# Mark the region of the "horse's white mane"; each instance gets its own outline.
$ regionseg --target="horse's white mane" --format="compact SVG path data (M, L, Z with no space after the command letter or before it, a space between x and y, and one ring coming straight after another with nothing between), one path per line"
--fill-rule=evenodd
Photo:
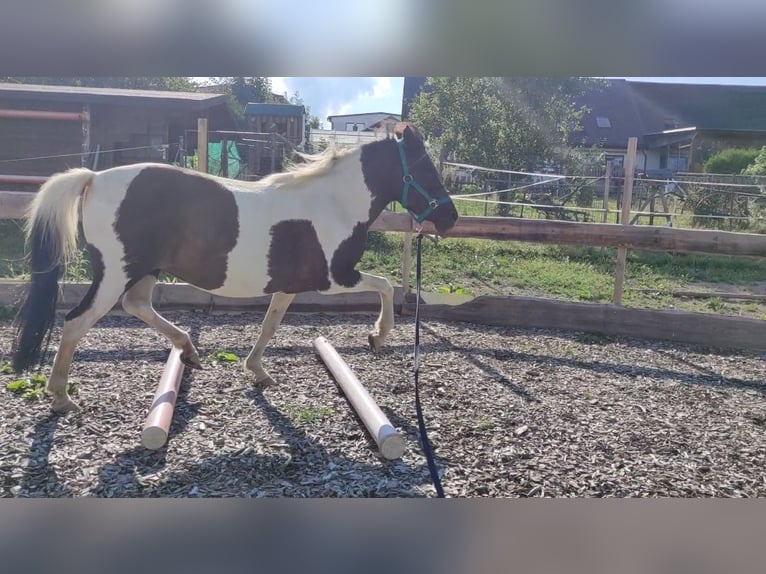
M339 149L332 146L319 153L315 154L307 154L299 152L294 153L303 159L304 163L300 163L292 165L285 171L271 174L260 180L258 183L265 186L281 185L295 183L315 177L326 173L330 170L337 160L349 155L358 149L358 147L346 148Z

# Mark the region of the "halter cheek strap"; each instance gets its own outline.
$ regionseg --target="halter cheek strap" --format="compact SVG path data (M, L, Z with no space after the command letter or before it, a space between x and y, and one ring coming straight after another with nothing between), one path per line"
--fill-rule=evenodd
M420 224L440 205L451 202L449 197L445 196L437 199L432 197L413 177L410 173L405 154L403 139L396 139L401 161L403 172L403 186L401 203L414 219L416 223ZM410 186L414 188L418 194L422 196L427 202L427 206L420 214L416 213L408 207L408 198Z

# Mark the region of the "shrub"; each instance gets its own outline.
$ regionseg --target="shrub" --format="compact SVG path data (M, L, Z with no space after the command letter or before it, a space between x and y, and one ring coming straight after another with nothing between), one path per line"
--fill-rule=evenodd
M709 173L732 174L741 174L748 166L754 162L760 151L755 148L729 148L713 155L704 163L704 172Z
M747 175L766 175L766 146L763 146L759 152L752 163L745 169L743 173Z

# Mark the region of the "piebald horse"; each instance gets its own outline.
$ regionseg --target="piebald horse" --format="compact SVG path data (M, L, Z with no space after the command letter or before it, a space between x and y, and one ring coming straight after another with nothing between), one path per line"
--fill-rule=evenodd
M80 220L94 278L84 298L66 316L46 390L52 397L52 410L63 413L80 408L68 397L67 382L76 345L92 326L122 298L123 308L161 333L180 351L183 363L193 368L202 368L199 356L188 334L164 318L152 307L152 292L160 272L166 272L202 290L227 297L272 296L257 341L245 361L245 368L255 374L256 385L274 382L262 365L262 356L295 295L302 292L374 291L380 293L381 311L367 341L377 353L393 326L393 287L387 279L355 270L365 248L368 229L389 202L399 201L418 223L428 219L442 235L456 223L458 215L426 150L421 133L409 123L396 125L393 136L347 150L329 150L286 172L273 174L255 183L226 179L163 164L139 164L117 167L98 172L77 168L51 177L36 194L25 221L32 281L18 313L12 366L19 373L40 361L44 341L54 327L59 281L63 267L77 253L78 227Z

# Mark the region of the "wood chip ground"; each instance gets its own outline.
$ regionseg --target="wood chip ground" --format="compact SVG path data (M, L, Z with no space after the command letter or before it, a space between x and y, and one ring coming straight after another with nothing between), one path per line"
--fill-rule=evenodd
M412 371L413 319L400 317L385 350L377 357L368 350L366 342L373 314L289 314L266 352L265 366L279 383L258 390L241 366L259 330L262 313L221 315L181 311L167 316L191 333L207 368L185 372L168 443L156 452L140 446L140 433L170 347L164 339L135 318L115 315L103 319L81 342L72 371L82 412L61 418L50 413L48 401L27 401L4 389L15 376L2 374L0 394L0 497L432 497L434 492L417 436ZM423 327L422 393L425 414L446 494L452 497L753 497L766 495L766 388L763 379L764 356L637 340L603 338L587 334L500 328L428 321ZM320 334L328 338L398 429L405 434L408 446L401 460L384 461L311 345ZM214 364L209 357L219 348L237 354L241 362ZM2 326L2 356L9 353L11 328ZM50 372L50 354L42 370Z

